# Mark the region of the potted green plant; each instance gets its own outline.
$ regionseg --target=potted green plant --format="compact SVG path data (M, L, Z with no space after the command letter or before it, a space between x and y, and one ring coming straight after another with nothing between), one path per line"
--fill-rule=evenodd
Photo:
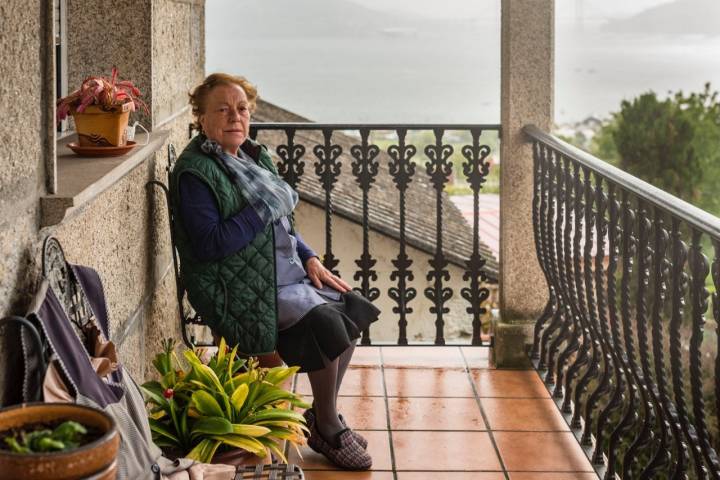
M115 478L116 460L120 439L114 420L101 410L75 404L53 403L34 403L8 407L0 410L0 479L61 480L70 480L86 478L108 479Z
M241 449L263 458L269 450L285 461L280 442L285 440L296 446L305 443L304 431L308 431L303 416L290 407L310 408L300 396L284 389L281 385L298 371L298 367L260 368L256 359L243 360L237 358L237 346L229 351L224 340L206 364L201 361L195 349L182 352L189 366L184 370L175 352L175 342L167 339L163 344L163 351L154 358L153 363L160 376L160 380L145 382L142 387L150 407L149 420L154 442L170 456L185 457L205 463L210 463L217 454L233 449Z
M57 101L57 122L64 120L69 115L73 116L80 146L89 147L112 147L123 146L127 144L126 130L130 112L135 111L139 107L148 112L147 105L140 99L141 93L131 81L119 80L117 67L113 67L110 78L99 76L89 76L82 83L79 89Z

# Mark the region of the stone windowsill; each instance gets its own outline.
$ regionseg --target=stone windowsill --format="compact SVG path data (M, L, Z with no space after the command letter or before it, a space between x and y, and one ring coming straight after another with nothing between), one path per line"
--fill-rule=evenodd
M139 145L123 156L111 157L80 157L70 150L67 144L76 139L75 135L64 137L57 144L57 194L41 197L41 228L59 224L75 212L91 202L99 195L119 181L127 174L162 147L169 135L169 130L152 131L147 145ZM147 134L137 134L135 140L140 144L145 142Z

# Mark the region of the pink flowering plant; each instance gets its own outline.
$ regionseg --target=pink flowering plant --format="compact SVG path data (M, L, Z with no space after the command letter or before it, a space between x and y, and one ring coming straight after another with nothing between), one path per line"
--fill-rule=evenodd
M138 88L130 80L119 80L117 67L113 67L110 78L99 76L89 76L82 83L79 89L62 98L57 101L57 122L64 120L71 113L83 113L89 105L96 105L105 111L112 111L128 105L130 111L135 111L139 108L148 113L147 105L139 98L141 94Z

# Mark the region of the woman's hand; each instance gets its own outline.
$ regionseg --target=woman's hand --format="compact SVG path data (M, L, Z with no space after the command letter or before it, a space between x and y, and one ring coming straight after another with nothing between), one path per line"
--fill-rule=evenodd
M352 290L349 284L325 268L317 257L311 257L306 263L306 269L308 277L316 288L322 288L323 284L327 285L342 293Z

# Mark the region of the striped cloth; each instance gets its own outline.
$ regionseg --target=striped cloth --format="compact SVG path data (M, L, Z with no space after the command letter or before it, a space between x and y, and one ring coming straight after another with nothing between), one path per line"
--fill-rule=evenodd
M230 175L231 181L238 186L243 195L266 225L291 214L298 201L298 194L283 180L269 171L252 162L240 157L226 153L217 142L208 138L200 147L206 153L214 156L223 164Z

